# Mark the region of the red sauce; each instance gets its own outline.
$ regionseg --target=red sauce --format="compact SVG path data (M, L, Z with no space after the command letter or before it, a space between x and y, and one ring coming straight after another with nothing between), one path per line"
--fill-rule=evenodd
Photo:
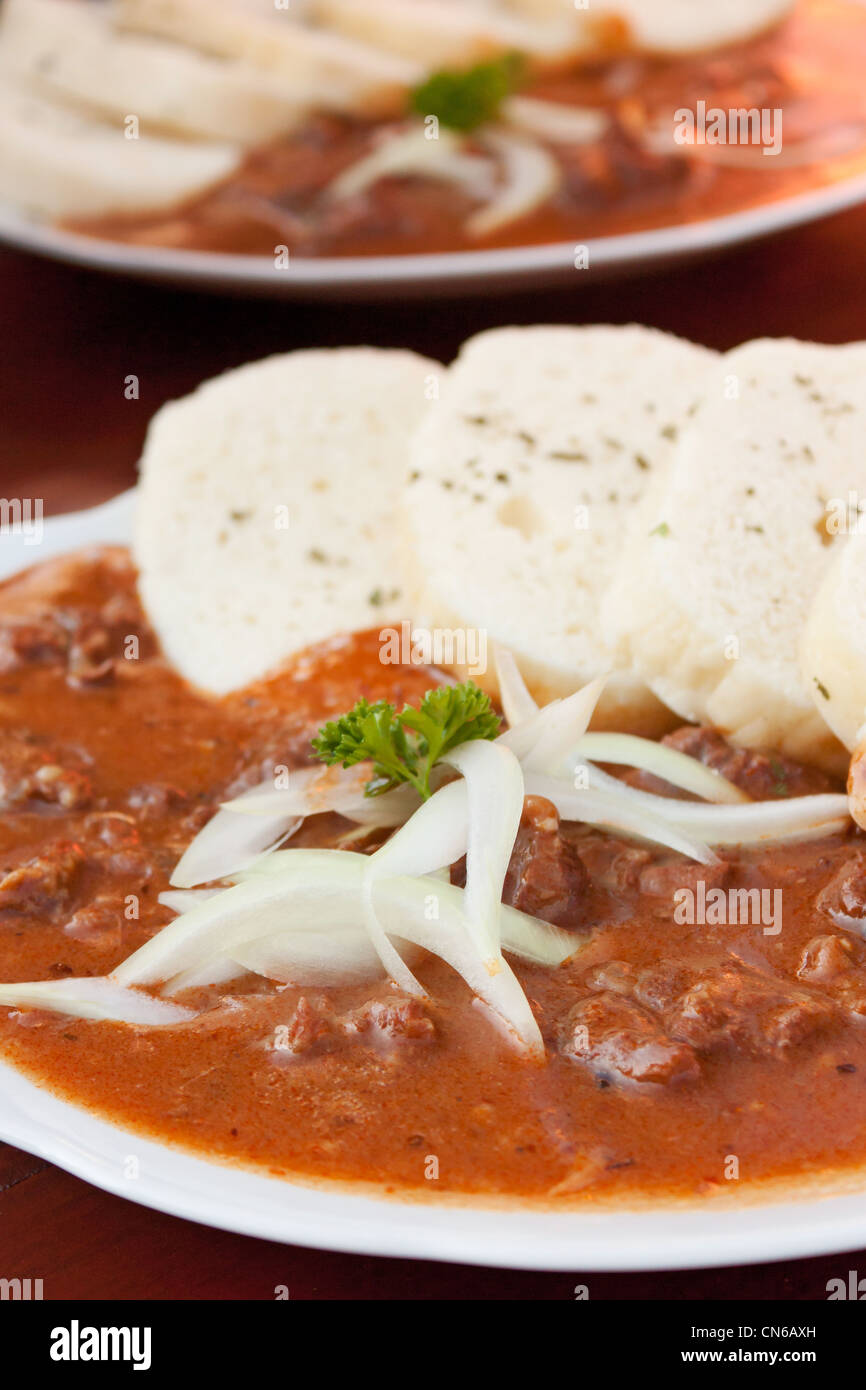
M429 957L418 969L432 999L418 1028L399 1035L357 1024L358 1011L402 1002L383 982L336 989L280 989L257 976L192 995L200 1016L180 1026L152 1030L0 1008L0 1049L7 1060L69 1099L150 1136L271 1172L355 1180L451 1193L506 1193L565 1201L661 1192L703 1194L730 1189L725 1167L736 1157L741 1182L855 1167L866 1157L866 945L827 916L825 891L842 865L858 865L860 835L845 835L789 848L732 855L727 885L782 890L783 927L678 924L663 882L673 860L573 825L565 832L587 866L588 887L572 923L577 955L558 970L515 964L548 1044L544 1066L522 1061L479 1011L456 974ZM8 981L106 973L172 917L156 902L180 853L221 798L261 777L264 766L302 758L312 729L359 698L417 699L435 673L380 665L375 633L340 639L309 652L271 679L224 700L206 699L186 687L161 659L136 601L134 573L122 551L105 551L53 562L0 586L0 979ZM594 1058L569 1051L569 1020L576 1005L634 1008L634 985L653 1028L649 996L677 998L663 1025L692 1060L655 1080L628 1080L607 1055ZM329 843L345 824L330 816L307 821L301 843ZM815 938L842 957L842 974L815 964ZM280 1028L302 1043L304 1028L319 1035L309 1047L274 1049ZM694 880L696 868L677 860L671 882ZM776 770L769 795L799 790ZM130 634L139 637L138 659L125 659ZM439 1162L436 1184L425 1178L431 1156ZM124 916L131 898L141 905L137 921Z

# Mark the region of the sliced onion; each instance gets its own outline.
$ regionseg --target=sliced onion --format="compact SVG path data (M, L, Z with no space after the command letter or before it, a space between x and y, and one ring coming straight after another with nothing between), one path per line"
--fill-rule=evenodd
M223 891L221 888L202 889L172 890L162 892L158 896L158 902L178 914L185 912Z
M502 745L485 740L474 740L449 751L444 760L462 774L467 795L468 823L464 909L471 934L491 973L498 969L501 956L499 933L499 914L504 883L521 818L524 796L524 780L521 765L511 751Z
M378 953L363 926L341 928L330 932L280 932L244 943L233 951L234 962L248 971L288 984L322 987L363 982L381 976L382 968Z
M740 805L710 805L685 802L659 797L658 802L667 802L670 811L657 810L686 833L698 834L711 845L770 845L821 838L844 830L850 823L846 796L839 794L822 794Z
M650 773L673 785L715 803L747 803L751 800L746 793L714 769L708 767L697 759L658 742L633 735L603 732L591 732L584 735L577 744L574 751L578 758L634 767Z
M770 844L818 838L835 833L847 824L845 795L822 794L767 802L748 802L735 805L698 803L659 795L631 787L591 764L586 764L590 788L628 803L635 811L667 821L686 834L695 834L710 845Z
M199 884L228 877L249 864L263 852L282 843L296 831L302 822L295 811L267 816L242 816L222 808L207 823L192 841L178 863L170 879L172 886L182 889L192 888Z
M84 1019L117 1021L142 1026L168 1026L189 1020L195 1016L192 1010L153 997L141 991L124 987L112 977L82 977L39 982L0 985L0 1005L20 1009L45 1009Z
M484 141L498 156L502 170L502 185L487 204L467 219L465 229L470 237L480 239L525 216L549 199L558 188L562 180L562 169L554 156L540 145L504 129L491 128L484 133Z
M173 977L169 985L164 986L161 992L163 996L174 995L188 989L195 989L225 984L244 974L246 969L232 958L219 956L203 964L192 968Z
M273 855L240 883L178 918L119 967L114 976L122 984L169 981L169 989L178 987L178 976L187 984L215 963L225 970L226 958L242 963L254 961L285 978L300 979L304 964L317 971L328 969L330 979L340 978L340 953L349 979L359 967L357 932L361 885L367 864L366 856L338 851L298 850ZM471 989L499 1014L523 1049L536 1056L543 1050L540 1033L522 989L504 959L496 976L491 976L467 929L463 891L450 884L406 877L378 879L374 887L376 913L389 937L414 944L439 956L459 972ZM545 963L557 963L575 952L575 941L568 934L503 907L503 945ZM256 942L269 943L258 952L251 949Z
M114 977L122 984L148 984L165 981L218 955L228 955L236 944L283 929L322 930L354 924L345 918L345 865L367 858L344 850L294 850L289 860L280 862L280 873L254 875L183 914L161 930L115 970Z
M515 96L506 100L502 107L502 115L507 122L528 134L555 144L581 144L592 143L602 138L610 125L610 116L601 109L592 107L579 107L564 103L521 96Z
M395 132L389 132L371 152L345 169L331 182L329 192L335 198L347 198L359 195L381 179L387 177L413 175L449 182L475 197L487 197L492 192L493 172L490 161L484 157L464 152L464 139L441 127L436 138L428 138L425 126L413 125Z
M223 809L245 816L274 816L281 813L303 817L332 812L368 825L388 826L401 824L421 802L417 794L409 785L372 797L366 795L365 788L372 774L372 767L368 762L348 768L313 766L293 770L288 775L283 786L277 787L271 782L265 782L249 790L241 796L223 804Z
M499 735L497 742L510 749L521 762L528 756L550 724L554 711L562 702L557 698Z
M539 707L527 688L513 654L509 650L496 646L494 653L500 701L506 719L510 727L514 727L537 713Z
M503 949L535 963L550 966L559 965L581 948L573 935L560 928L503 904L500 909L501 919L500 935ZM263 859L244 873L244 881L259 877L279 875L294 856L307 853L325 855L331 851L285 850ZM427 875L417 881L423 888L428 881L433 887L424 889L426 893L442 890L456 906L460 906L463 890L451 884L446 872L442 875ZM348 857L358 861L357 871L362 873L365 856L356 854ZM377 895L391 879L383 879Z
M585 734L605 684L606 677L602 676L590 682L580 690L553 706L547 706L542 713L551 712L543 723L537 741L530 750L521 760L527 771L535 771L555 775L560 772L577 743Z
M364 790L372 772L369 763L350 768L311 766L290 771L285 786L277 787L270 781L263 782L223 805L193 840L172 874L171 885L186 889L220 878L230 878L265 851L275 848L293 835L304 817L334 811L371 829L401 824L420 803L417 793L406 785L377 797L367 797Z
M553 803L563 819L595 825L666 846L700 863L709 864L717 862L717 857L705 843L673 823L640 806L632 805L628 799L600 789L578 789L563 780L536 773L526 773L526 792L546 797Z

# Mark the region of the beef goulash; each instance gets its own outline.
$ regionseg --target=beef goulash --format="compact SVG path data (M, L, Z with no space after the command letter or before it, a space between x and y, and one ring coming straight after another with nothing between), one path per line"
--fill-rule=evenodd
M0 27L0 195L23 211L87 236L142 246L298 258L394 255L561 242L581 246L590 238L723 216L835 183L862 170L866 161L866 102L863 95L866 17L856 0L756 0L739 5L603 0L581 9L568 0L299 0L279 8L269 0L5 0Z
M468 1194L556 1203L748 1195L763 1184L837 1178L866 1162L866 787L859 623L828 622L818 644L806 602L788 596L763 668L783 715L755 681L762 651L744 637L743 693L728 723L682 718L645 656L635 668L597 614L609 587L622 614L648 523L661 545L656 506L684 459L703 458L705 495L722 498L716 380L733 363L749 386L729 402L723 482L732 488L759 443L762 511L744 503L747 523L769 525L788 485L793 557L813 520L799 471L810 448L826 521L862 479L848 420L861 407L848 379L859 349L757 344L721 357L638 329L533 329L481 336L448 369L405 354L358 349L288 355L233 372L161 412L145 448L134 549L105 545L59 556L7 577L0 586L0 1043L3 1059L63 1097L157 1140L286 1177L362 1182L396 1194ZM809 556L816 615L859 611L862 547L855 524L825 527ZM443 592L422 544L407 558L398 545L427 521L456 565L471 535L477 577L466 570L459 629L424 628L417 596ZM533 496L557 558L532 550L532 579L504 610L503 520L488 502L500 485L506 504ZM619 548L555 531L556 511L603 502L605 472L625 496ZM728 624L747 635L790 561L784 535L749 552L750 606ZM770 726L792 741L791 692L798 669L806 703L798 756L761 739ZM711 564L692 566L689 602L702 615L719 579ZM630 354L641 360L629 413L618 410L617 384ZM507 375L527 341L525 390L508 394ZM635 729L653 690L660 724L651 738ZM593 403L570 388L593 359ZM585 641L569 644L567 583ZM848 659L853 677L844 695L811 687L840 679ZM435 488L414 514L419 466ZM660 365L675 358L685 378L672 390ZM176 603L157 579L177 563ZM476 618L474 656L457 650ZM348 387L355 368L368 415ZM701 637L709 683L714 641ZM351 517L364 536L351 551Z

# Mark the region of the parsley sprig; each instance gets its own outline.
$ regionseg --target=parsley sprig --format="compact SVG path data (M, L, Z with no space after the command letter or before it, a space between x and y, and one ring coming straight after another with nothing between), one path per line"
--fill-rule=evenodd
M525 64L521 54L511 53L466 69L445 69L435 72L410 94L410 108L413 113L423 116L434 115L444 127L466 133L495 118L502 104L521 85Z
M403 783L411 784L425 800L431 796L430 776L434 764L456 746L474 739L494 739L499 732L500 720L493 710L488 696L469 680L462 684L438 687L427 691L417 708L407 704L398 712L394 704L381 700L372 704L363 698L345 715L324 725L311 743L316 756L327 764L349 767L368 760L373 762L373 775L366 785L365 795L379 795Z

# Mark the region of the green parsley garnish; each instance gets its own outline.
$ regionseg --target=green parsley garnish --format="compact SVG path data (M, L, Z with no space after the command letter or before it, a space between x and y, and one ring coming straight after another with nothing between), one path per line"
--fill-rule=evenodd
M670 533L670 528L667 522L663 521L648 533L651 536L657 535L663 537L667 537Z
M324 725L311 743L316 756L329 765L351 766L367 760L373 761L373 775L365 788L365 796L379 795L403 783L412 784L424 800L431 796L430 775L434 764L450 750L461 744L478 738L493 739L499 733L500 719L493 710L488 696L470 681L458 685L437 687L426 692L418 708L406 704L399 713L393 704L383 700L371 704L362 698L349 713Z
M421 116L435 115L443 126L462 132L468 132L489 121L495 119L503 102L517 89L523 75L524 61L520 54L512 53L462 70L444 69L432 75L410 93L410 111Z

